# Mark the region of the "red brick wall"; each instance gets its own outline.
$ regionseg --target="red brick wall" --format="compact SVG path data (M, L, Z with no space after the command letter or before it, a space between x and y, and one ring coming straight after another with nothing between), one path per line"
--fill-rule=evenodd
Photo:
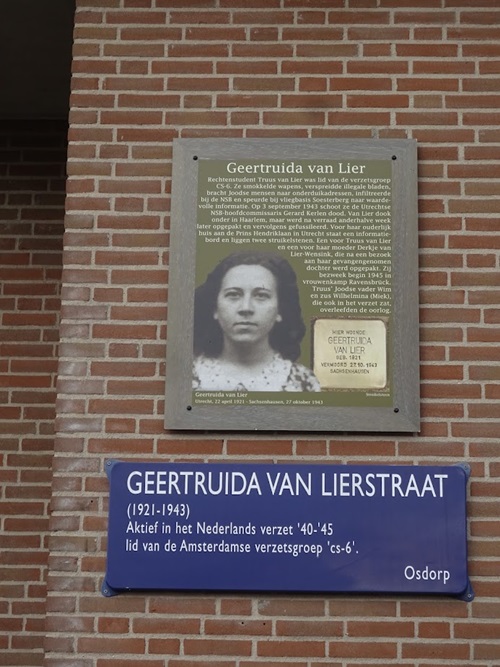
M2 121L0 132L0 489L0 663L4 665L41 665L43 661L44 624L48 551L48 517L51 492L51 469L54 444L55 394L62 252L67 125L52 121Z
M500 11L493 0L77 0L75 35L58 406L45 667L192 667L211 664L224 667L293 667L395 665L492 667L500 661L500 565L499 363L499 131ZM171 139L178 137L409 137L419 141L422 429L418 436L336 434L318 435L179 434L162 430L163 387L168 269ZM99 594L105 568L108 484L103 470L106 457L126 457L161 460L351 462L428 464L470 461L470 569L476 594L474 603L416 597L133 594L107 599Z

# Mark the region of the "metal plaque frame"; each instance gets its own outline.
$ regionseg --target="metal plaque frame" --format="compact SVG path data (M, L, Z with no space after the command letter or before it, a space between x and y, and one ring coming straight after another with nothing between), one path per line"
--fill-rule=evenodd
M167 334L165 428L175 430L413 432L419 431L419 369L417 171L416 142L412 140L288 139L182 139L174 141ZM275 393L211 389L195 393L193 387L194 294L212 262L227 253L249 250L281 251L297 271L299 290L307 290L305 305L307 334L302 346L301 367L330 370L320 392L280 391ZM362 296L373 273L362 273L372 256L383 256L381 243L387 243L390 254L383 267L388 298L381 302L374 288L368 299L372 309L348 305L367 303ZM339 293L337 280L328 276L341 277L355 300L337 301L337 310L323 314L331 301L310 290L325 289L334 296ZM331 241L314 248L316 236L337 234L335 220L341 220L349 245L346 253ZM317 250L310 266L293 250L301 247L302 239L291 245L292 234L302 234L307 247ZM390 181L390 193L377 199L377 188ZM290 210L296 209L298 223L291 232ZM260 207L259 225L253 225L249 217ZM322 273L314 262L329 262L329 271ZM278 229L276 238L262 236L267 230ZM390 224L390 232L379 233L383 222ZM244 188L246 205L238 194L237 188ZM352 287L361 275L362 288ZM352 344L344 350L334 342ZM377 205L376 201L390 201L390 205ZM269 180L270 196L263 190ZM363 194L354 199L357 186ZM270 227L268 221L285 222ZM389 213L377 213L385 206ZM350 221L358 221L356 231Z

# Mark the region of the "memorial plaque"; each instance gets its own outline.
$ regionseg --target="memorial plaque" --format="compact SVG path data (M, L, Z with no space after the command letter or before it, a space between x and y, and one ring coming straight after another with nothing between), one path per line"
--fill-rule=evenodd
M387 325L382 319L323 319L315 320L313 341L314 359L314 371L323 389L343 389L382 390L386 388L388 379L387 368Z
M165 427L169 429L352 431L417 431L419 427L418 316L416 181L416 147L414 141L284 140L191 140L174 141L167 347Z
M473 597L467 571L466 490L468 474L467 466L391 466L196 464L107 462L110 490L107 571L103 589L105 596L127 590L197 590L409 593L457 596L470 601Z

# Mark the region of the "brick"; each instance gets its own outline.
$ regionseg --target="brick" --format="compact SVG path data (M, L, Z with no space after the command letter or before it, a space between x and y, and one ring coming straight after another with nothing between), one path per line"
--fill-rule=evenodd
M464 424L458 423L452 425L452 435L455 437L463 437L468 438L472 437L489 438L495 438L495 426L494 422L490 423L486 422L476 422L478 421Z
M498 10L496 11L492 11L472 12L462 11L460 15L461 24L484 24L488 25L495 22L500 18ZM483 7L496 7L495 3L491 0L487 0L484 2L480 2L479 5ZM457 6L467 6L464 2L459 2Z
M223 43L238 41L245 41L245 29L237 27L214 27L206 26L202 28L194 27L186 27L185 36L185 40L200 41L215 41Z
M184 641L184 652L188 655L215 655L226 656L230 655L241 656L250 656L252 652L252 645L250 641L246 640L233 640L218 638L217 640L205 639L190 639L186 638ZM153 652L163 652L159 639L154 642L157 649Z
M342 456L346 455L351 456L357 456L361 455L366 456L372 456L376 455L381 456L393 456L395 451L393 443L386 441L371 441L367 443L360 442L357 440L347 441L337 440L330 442L329 451L332 456Z
M176 659L170 660L170 667L200 667L210 665L206 658L201 659L183 658ZM217 664L217 667L234 667L234 660L224 660L217 657L217 662L213 664ZM159 667L163 667L163 664Z
M308 91L321 92L325 92L327 89L327 79L323 78L311 76L312 77L301 77L299 84L299 90L302 92Z
M299 456L303 455L308 456L324 456L326 453L326 442L323 440L298 440L296 444L296 454Z
M295 85L295 80L291 77L260 77L253 76L249 77L234 77L233 86L236 91L290 91L294 89Z
M290 455L292 452L292 442L284 440L280 441L275 440L273 441L249 442L246 440L239 441L235 440L229 440L227 444L227 452L229 456L240 454L242 453L255 455L276 456Z
M228 54L228 47L225 39L219 44L209 44L203 43L203 45L183 43L179 44L172 44L168 45L168 54L170 58L201 58L204 60L208 58L227 58Z
M390 16L389 12L381 11L372 11L368 10L363 12L349 11L343 11L333 10L328 13L328 18L329 22L337 25L342 24L348 25L351 24L386 24L390 22Z
M157 634L161 635L168 634L180 635L193 634L195 635L200 633L200 620L186 618L172 619L161 617L163 618L154 618L134 619L132 623L132 631L136 634L147 634L145 635Z
M77 647L79 652L86 653L97 654L102 653L103 649L111 653L126 654L131 654L142 655L145 650L145 640L138 638L130 638L122 637L115 639L109 636L99 638L83 637L77 638Z
M394 643L378 641L373 641L369 644L365 644L361 642L349 641L330 642L328 655L334 658L355 659L367 658L376 659L395 660L397 653L397 645Z
M379 41L403 41L408 38L408 32L405 28L387 27L383 28L379 27L370 27L368 28L360 27L348 28L348 40L364 42L372 40Z
M282 39L285 41L309 41L316 42L326 40L334 42L342 40L343 32L340 28L321 27L307 28L309 27L291 28L284 27L282 31Z
M388 94L384 95L347 95L347 102L349 107L358 108L358 107L369 108L375 107L378 108L394 108L409 107L409 100L407 95L393 95Z
M281 104L283 108L306 108L311 104L316 108L324 108L341 107L342 103L341 96L328 94L324 95L318 94L313 94L303 95L297 94L291 95L283 94L281 97Z
M220 610L222 615L239 615L237 616L246 615L251 615L252 606L252 602L250 599L234 597L230 597L232 598L222 599L220 603Z
M450 624L445 622L421 622L418 626L418 636L423 639L450 638Z
M257 28L250 28L250 38L253 42L257 42L269 44L277 40L279 36L279 32L277 28L263 27L259 27Z
M500 272L463 272L455 271L451 277L451 282L452 286L484 287L495 287L500 285Z
M134 667L137 663L136 659L127 660L129 659L117 659L101 658L97 660L97 667ZM145 658L141 655L141 663L146 667L164 667L164 660L150 659ZM61 667L65 667L62 664Z
M149 602L148 609L150 613L165 614L170 614L176 616L183 615L181 616L192 615L198 617L201 615L215 614L215 599L204 597L198 595L194 597L182 597L172 596L168 598L156 597L152 597Z
M170 14L170 22L172 25L179 24L220 24L229 23L231 16L229 12L216 11L212 11L208 13L201 13L198 11L193 12L183 11L172 11ZM247 20L241 21L237 20L243 14L239 13L235 15L236 23L240 22L247 23ZM253 15L244 15L248 18Z
M495 159L495 152L493 146L483 146L466 148L464 151L464 156L467 160L486 161Z
M106 19L107 23L112 24L126 25L130 24L134 25L141 24L151 24L164 25L166 24L167 14L163 11L131 11L129 12L121 11L106 12Z
M314 75L342 74L342 64L336 61L328 62L321 60L316 61L312 60L301 61L291 60L293 61L284 60L281 65L281 72L284 74L305 75L303 74Z
M180 112L169 112L167 115L167 122L173 125L179 124L184 125L200 125L205 126L215 125L217 126L226 125L227 117L226 113L211 111L196 112L192 111L182 111Z
M394 11L394 22L397 23L421 24L429 23L432 24L445 24L452 23L455 17L454 13L450 11L446 12L447 11L438 12L440 11Z
M94 414L129 414L133 411L136 414L151 414L154 404L152 399L91 399L89 402L89 410ZM94 423L94 430L98 430L100 423L99 419L91 419L80 422L83 429L87 423L90 429L90 424ZM68 418L67 423L70 428L71 421ZM75 430L76 425L73 421L74 427L70 430Z
M157 444L158 454L168 454L184 456L216 456L223 454L223 445L222 441L176 440L168 440L160 439ZM139 429L140 433L156 432L158 427L153 424L151 428L148 427L149 422L141 420Z
M386 111L381 112L377 111L362 112L358 111L341 111L337 112L328 112L328 123L332 125L348 126L367 125L378 126L376 125L385 126L389 123L390 113Z
M402 655L404 659L412 659L465 660L469 659L469 647L467 643L460 642L456 641L447 643L442 641L435 642L429 641L418 643L403 643L402 650Z
M373 91L392 90L392 82L390 78L374 77L356 77L348 76L346 77L333 77L329 78L329 84L330 90L344 91L347 90L368 91L375 90Z
M129 265L135 267L139 265L148 265L157 266L159 262L158 259L158 252L154 250L148 252L145 250L141 251L137 250L103 251L97 250L95 254L95 259L97 263L101 265L114 266Z
M305 112L264 112L263 116L266 123L270 125L280 125L284 126L293 125L303 125L307 126L314 125L324 125L325 113L313 111L308 112L304 111Z
M93 327L93 336L96 340L103 339L123 339L146 340L152 340L155 338L156 330L156 326L143 324L139 326L130 324L95 324Z
M478 643L474 650L474 658L481 660L492 660L497 661L500 656L500 646L496 643L489 644L487 643Z
M459 87L459 82L455 79L440 77L442 78L426 77L416 77L414 76L410 78L400 79L397 80L397 91L438 91L443 92L454 91L458 91Z
M349 621L347 625L347 631L350 637L413 637L415 632L414 623L409 621Z
M263 616L270 617L288 616L317 617L325 616L325 604L322 600L306 599L288 599L273 598L271 599L263 599L258 602L258 613Z
M273 640L269 639L264 641L259 641L257 645L257 655L267 657L276 657L280 658L287 657L326 657L325 645L324 641L303 640L299 641Z
M243 107L254 108L265 108L275 106L278 99L276 95L264 94L250 94L246 95L236 94L221 94L217 96L217 102L220 107L243 108Z
M120 31L120 36L122 40L127 41L154 42L166 42L178 40L181 36L181 31L176 28L160 27L159 25L154 27L138 27L122 28Z
M204 628L207 635L236 636L246 635L259 636L266 635L271 635L272 631L272 623L264 621L240 620L224 620L206 619Z
M339 621L332 621L312 620L308 621L290 620L278 620L276 623L276 633L278 636L301 637L331 637L336 636L338 637L343 635L343 623Z
M481 62L479 66L479 70L480 74L494 74L500 72L500 64L497 60L492 62Z
M259 62L241 61L229 62L223 61L216 64L216 72L219 74L250 74L254 72L257 74L276 74L278 70L277 64L271 60L264 60ZM287 73L283 70L282 68L283 73ZM282 65L283 68L284 63Z

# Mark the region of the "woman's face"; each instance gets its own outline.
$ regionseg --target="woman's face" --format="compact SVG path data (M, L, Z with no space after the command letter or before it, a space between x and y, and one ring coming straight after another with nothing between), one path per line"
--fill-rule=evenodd
M219 322L225 338L236 343L257 343L267 338L274 325L281 320L278 301L277 284L275 277L271 271L261 265L239 265L228 270L222 281L217 300L214 318Z

